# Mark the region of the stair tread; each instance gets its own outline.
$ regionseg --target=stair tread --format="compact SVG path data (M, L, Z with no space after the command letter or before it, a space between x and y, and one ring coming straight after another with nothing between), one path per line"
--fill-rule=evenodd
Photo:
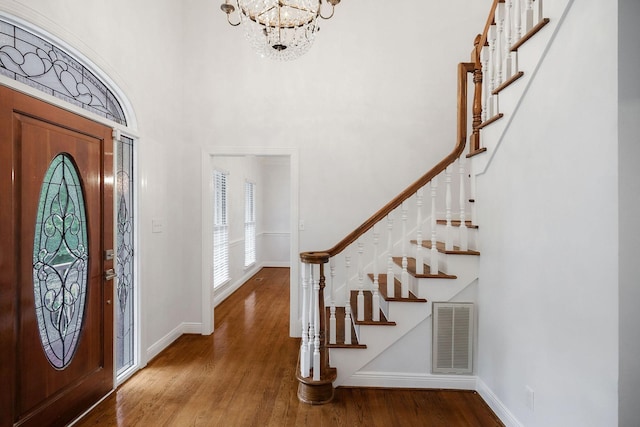
M351 290L350 299L352 314L355 324L362 325L378 325L391 326L396 325L396 323L387 319L381 309L380 312L380 321L374 321L372 317L372 298L373 296L371 291L363 291L364 299L364 320L358 320L358 315L357 298L359 291L357 290Z
M458 277L454 275L450 275L440 271L436 274L426 273L430 271L430 266L424 263L424 274L416 274L416 262L415 258L408 257L407 259L408 263L407 268L408 272L413 276L417 278L432 278L455 279ZM397 265L402 266L402 257L393 257L393 260Z
M379 275L378 281L379 285L379 292L383 297L386 301L411 302L427 302L426 299L415 296L415 294L409 291L409 298L401 298L402 289L400 280L394 277L394 297L387 296L387 278L386 274L381 274L383 275ZM373 274L369 274L369 278L373 281Z
M520 71L515 74L506 80L492 91L493 96L494 95L498 95L500 92L508 87L523 76L524 72Z
M497 121L503 117L504 117L504 114L503 113L499 113L488 119L484 122L483 122L479 125L478 125L477 129L481 129Z
M518 42L514 43L510 49L510 51L515 52L527 41L541 30L544 26L550 22L550 18L544 18L526 33Z
M439 252L447 254L458 255L470 255L479 256L481 252L473 250L462 251L459 246L453 246L453 250L445 250L445 243L438 241L436 244L436 248ZM430 240L426 240L422 242L422 246L428 249L431 249L432 245ZM417 244L417 240L411 240L411 244Z
M479 227L478 225L474 224L473 225L471 220L465 220L465 223L467 228L478 229ZM460 220L451 220L451 225L454 227L458 227L462 224ZM446 219L438 219L436 224L445 225L447 223ZM473 199L468 200L471 202Z
M358 348L363 349L367 346L359 343L354 329L353 322L351 325L351 344L345 344L345 335L344 331L345 315L345 311L344 307L336 307L336 344L326 344L330 348ZM327 326L330 318L330 307L326 307L326 312Z

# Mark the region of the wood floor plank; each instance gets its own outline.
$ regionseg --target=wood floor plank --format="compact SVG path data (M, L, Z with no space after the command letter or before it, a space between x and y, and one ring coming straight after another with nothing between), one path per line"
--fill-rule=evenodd
M315 406L298 402L295 369L300 340L288 337L289 270L285 268L267 268L262 270L215 309L215 332L212 336L183 335L76 424L80 427L91 426L257 426L281 427L286 426L418 426L477 427L502 425L478 395L472 392L428 390L337 388L333 403Z

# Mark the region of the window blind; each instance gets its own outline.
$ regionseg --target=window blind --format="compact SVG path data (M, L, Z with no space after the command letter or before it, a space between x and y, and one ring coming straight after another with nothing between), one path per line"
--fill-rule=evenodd
M227 213L228 213L227 204L227 174L216 170L214 173L214 216L213 220L214 224L213 237L213 283L214 287L219 286L229 280L229 235Z
M248 181L245 184L245 259L244 266L246 267L256 262L256 220L255 197L255 184Z

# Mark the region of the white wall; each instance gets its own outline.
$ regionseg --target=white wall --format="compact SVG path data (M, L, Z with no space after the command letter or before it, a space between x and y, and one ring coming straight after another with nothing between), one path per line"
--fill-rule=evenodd
M300 250L320 250L333 245L444 156L455 143L456 64L468 59L479 22L484 22L487 6L465 0L445 2L411 1L412 11L393 13L387 1L341 2L331 20L324 22L315 44L305 56L293 62L274 62L257 57L248 44L241 28L231 28L217 5L207 0L189 0L185 4L187 44L190 81L205 84L207 91L198 84L185 86L190 133L212 145L242 147L298 147L300 155L300 219L305 220L305 230L300 233ZM386 164L390 172L383 173Z
M290 158L283 156L264 156L259 158L262 177L261 186L258 190L258 197L260 209L259 222L259 248L261 264L265 266L277 267L290 266L291 233L290 196L291 179L290 174Z
M618 46L619 134L619 270L620 278L619 299L620 344L619 387L619 427L632 427L640 425L640 408L638 404L640 393L640 312L637 308L637 303L640 299L640 287L638 283L640 275L640 265L636 258L637 249L640 245L640 226L638 222L640 215L640 168L636 165L640 155L640 119L640 85L638 81L637 71L640 67L640 50L637 45L640 38L640 28L637 23L640 19L640 3L636 0L620 0L618 12L619 17Z
M479 384L490 391L518 423L528 426L608 426L617 424L618 414L618 168L617 97L617 5L597 0L574 1L546 56L486 173L478 177L476 201L482 235L481 244L479 296ZM533 408L528 405L526 387L534 391Z

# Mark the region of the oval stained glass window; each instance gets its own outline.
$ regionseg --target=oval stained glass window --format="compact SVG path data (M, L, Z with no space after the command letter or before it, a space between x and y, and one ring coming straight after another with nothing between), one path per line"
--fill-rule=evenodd
M88 250L86 217L84 198L78 172L69 154L59 154L53 159L46 172L40 191L35 229L33 257L33 278L36 316L42 345L47 358L54 368L63 369L69 365L76 351L83 324L88 277Z

